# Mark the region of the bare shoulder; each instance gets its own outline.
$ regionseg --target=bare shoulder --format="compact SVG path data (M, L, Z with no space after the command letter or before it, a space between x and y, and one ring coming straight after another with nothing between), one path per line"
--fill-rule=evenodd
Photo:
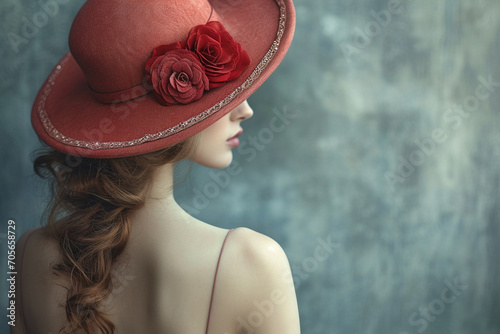
M232 300L227 304L232 306L233 318L238 321L234 325L239 327L239 332L246 330L252 330L256 333L300 333L299 319L297 302L289 262L283 249L276 241L269 237L247 228L239 228L234 230L227 241L223 265L230 269L224 271L224 279L225 295ZM253 328L242 328L251 326L251 319L255 319L257 312L261 315L262 321Z
M22 235L18 242L17 248L18 252L17 254L18 262L22 257L22 268L20 268L22 272L23 285L25 285L25 290L30 288L35 285L39 286L44 285L51 286L54 278L52 266L60 261L60 256L59 247L57 241L50 237L43 228L37 228L28 231ZM26 297L30 297L33 295L28 293Z
M60 307L62 301L64 301L66 291L62 284L54 284L54 276L52 266L59 261L59 253L57 241L53 240L45 231L43 228L37 228L28 231L21 236L17 243L16 249L17 269L18 273L16 285L16 312L24 309L23 320L32 328L37 328L42 332L48 332L47 328L51 328L57 321L56 319L64 319L64 309ZM65 324L56 323L60 328ZM18 314L17 319L22 319Z
M24 233L19 240L17 249L25 254L20 254L23 258L23 262L40 262L40 260L50 261L57 260L59 253L57 241L51 238L45 230L44 228L35 228ZM29 237L29 242L27 245L28 239Z
M25 254L25 250L27 243L28 239L32 237L36 230L28 230L27 232L23 233L16 243L15 248L15 260L16 270L18 274L15 278L15 292L13 301L15 306L15 318L10 320L13 320L15 325L10 327L10 333L12 334L25 333L24 324L20 323L24 321L22 311L23 306L22 303L22 299L20 295L21 291L21 277L25 276L23 268L27 267L26 263Z
M232 231L231 240L231 246L233 255L244 261L238 261L242 264L252 270L274 271L276 266L283 267L288 267L288 259L282 247L273 239L265 235L247 228L242 227Z

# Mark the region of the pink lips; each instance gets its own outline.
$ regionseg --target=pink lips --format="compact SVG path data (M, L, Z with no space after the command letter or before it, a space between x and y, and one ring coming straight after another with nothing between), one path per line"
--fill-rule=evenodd
M239 146L240 142L238 137L243 131L244 130L239 130L237 134L230 138L226 141L228 145L232 148L235 148Z

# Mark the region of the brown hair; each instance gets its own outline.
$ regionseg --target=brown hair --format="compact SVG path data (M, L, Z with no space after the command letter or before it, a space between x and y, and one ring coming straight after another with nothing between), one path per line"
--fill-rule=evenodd
M45 211L47 224L44 228L52 238L58 241L62 261L53 266L54 274L69 278L69 282L65 308L67 320L71 329L91 333L114 333L115 326L105 313L98 309L99 305L112 292L112 264L123 251L128 241L131 229L129 217L132 212L143 206L151 178L156 168L165 164L179 161L189 155L194 146L193 137L181 143L155 152L131 157L106 159L79 158L51 150L43 152L34 160L34 168L37 175L50 180L52 197Z

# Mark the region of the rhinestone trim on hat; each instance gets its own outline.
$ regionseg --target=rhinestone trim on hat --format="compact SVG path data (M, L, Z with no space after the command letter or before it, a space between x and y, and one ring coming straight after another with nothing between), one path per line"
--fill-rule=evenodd
M37 108L37 113L46 132L54 139L66 145L96 150L118 148L128 147L138 145L167 137L177 133L205 119L215 113L228 104L251 85L261 74L273 58L277 51L285 29L286 17L286 8L283 0L275 0L280 9L280 15L277 35L270 48L247 79L243 83L224 99L220 101L210 108L195 116L175 126L153 134L147 134L140 138L126 141L112 142L100 142L80 141L65 136L56 129L52 124L45 109L45 102L52 89L59 74L63 67L69 59L69 54L61 60L49 77L47 83L43 88Z

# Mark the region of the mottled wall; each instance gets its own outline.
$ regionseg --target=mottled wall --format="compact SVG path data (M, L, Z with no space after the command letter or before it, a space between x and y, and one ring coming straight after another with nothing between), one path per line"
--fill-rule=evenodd
M222 172L194 166L188 179L177 188L177 198L187 210L204 220L222 227L246 226L273 237L282 244L292 263L300 309L303 333L443 334L500 333L500 227L500 111L500 2L493 0L394 1L360 0L297 0L297 29L295 41L282 66L250 100L256 115L244 123L243 146L235 152L235 166ZM7 36L8 31L22 36L23 25L42 9L37 1L7 1L1 3L1 149L2 162L0 235L2 268L6 268L6 220L15 219L19 233L35 226L42 209L40 184L31 174L30 152L39 145L29 123L30 106L37 90L55 62L67 51L66 40L72 17L83 1L62 1L56 14L14 50ZM2 291L6 291L5 280L1 281Z

